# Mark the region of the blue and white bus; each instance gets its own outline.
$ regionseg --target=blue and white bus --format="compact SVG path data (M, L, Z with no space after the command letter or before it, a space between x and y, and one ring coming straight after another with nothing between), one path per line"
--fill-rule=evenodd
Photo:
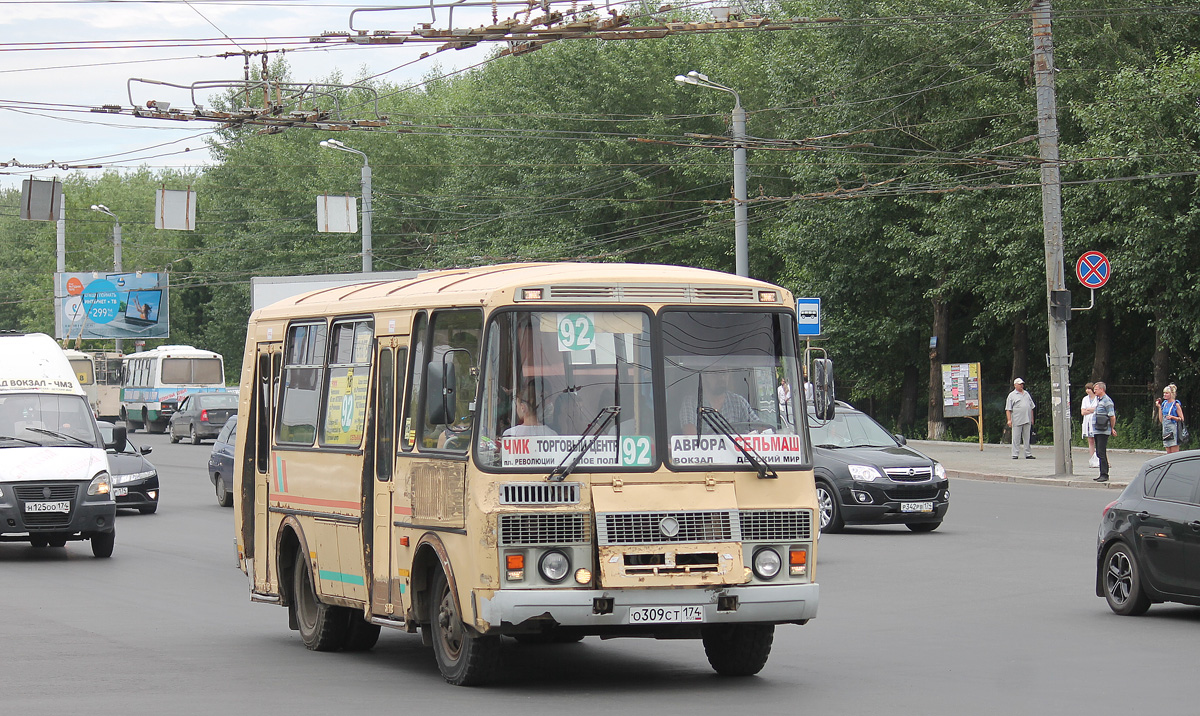
M171 416L184 397L192 393L225 391L224 365L221 354L184 345L168 345L125 356L120 418L125 421L130 432L143 428L152 433L164 433Z

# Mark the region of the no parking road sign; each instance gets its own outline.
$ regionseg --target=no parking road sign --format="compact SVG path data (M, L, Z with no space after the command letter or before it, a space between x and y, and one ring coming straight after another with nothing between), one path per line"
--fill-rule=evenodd
M1077 262L1076 271L1078 280L1087 288L1096 289L1103 287L1111 276L1111 264L1105 255L1097 251L1089 251L1081 256Z

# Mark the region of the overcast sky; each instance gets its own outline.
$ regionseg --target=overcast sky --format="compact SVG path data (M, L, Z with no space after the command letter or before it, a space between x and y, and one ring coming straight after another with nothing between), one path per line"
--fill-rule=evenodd
M27 1L0 0L0 162L103 164L116 167L196 166L209 160L203 137L214 128L211 123L179 123L91 113L87 109L104 105L130 106L128 79L141 78L186 85L205 80L240 80L243 76L243 58L216 58L220 53L297 47L297 43L326 31L348 31L350 11L363 5L337 0L55 0ZM427 42L376 48L340 44L304 45L285 54L295 80L319 80L339 70L345 80L384 72L383 79L404 87L437 66L446 71L479 63L492 48L442 52L418 62L419 55L437 47ZM430 21L429 8L411 11L357 15L356 28L410 32L418 23ZM191 110L188 92L135 83L132 101L143 106L147 99L167 100L183 110ZM0 187L19 186L21 179L63 177L67 171L0 167ZM461 10L453 17L456 28L490 22L490 11L472 16ZM205 47L178 46L199 39L219 39ZM437 27L446 28L446 18L439 12ZM295 38L286 44L279 38Z

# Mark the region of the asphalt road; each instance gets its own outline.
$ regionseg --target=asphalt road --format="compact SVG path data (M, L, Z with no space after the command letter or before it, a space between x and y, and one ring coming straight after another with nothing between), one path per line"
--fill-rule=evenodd
M939 531L918 536L901 527L859 528L821 538L817 572L822 588L819 616L808 625L779 627L772 657L758 678L724 680L711 673L699 642L587 639L580 644L533 647L506 641L505 674L497 686L469 689L446 686L418 636L385 630L376 649L360 655L307 652L279 607L250 603L244 577L234 564L231 509L217 507L205 470L209 446L169 445L164 435L132 437L150 444L162 479L163 501L156 515L121 512L114 557L94 560L86 543L69 543L65 550L34 550L25 544L0 542L0 714L310 714L349 711L367 714L437 711L448 714L611 713L693 714L697 713L944 714L1092 714L1108 712L1194 713L1194 668L1187 657L1200 631L1200 608L1156 604L1144 618L1117 618L1093 592L1095 535L1101 508L1116 496L1112 491L962 480L952 482L952 511Z

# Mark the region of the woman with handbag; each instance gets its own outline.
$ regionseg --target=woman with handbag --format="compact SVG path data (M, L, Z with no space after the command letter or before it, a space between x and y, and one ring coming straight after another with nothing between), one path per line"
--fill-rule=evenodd
M1178 452L1181 445L1180 434L1183 427L1184 416L1182 406L1176 398L1177 388L1173 383L1164 388L1162 398L1156 401L1156 420L1162 424L1162 436L1164 448L1168 454Z

